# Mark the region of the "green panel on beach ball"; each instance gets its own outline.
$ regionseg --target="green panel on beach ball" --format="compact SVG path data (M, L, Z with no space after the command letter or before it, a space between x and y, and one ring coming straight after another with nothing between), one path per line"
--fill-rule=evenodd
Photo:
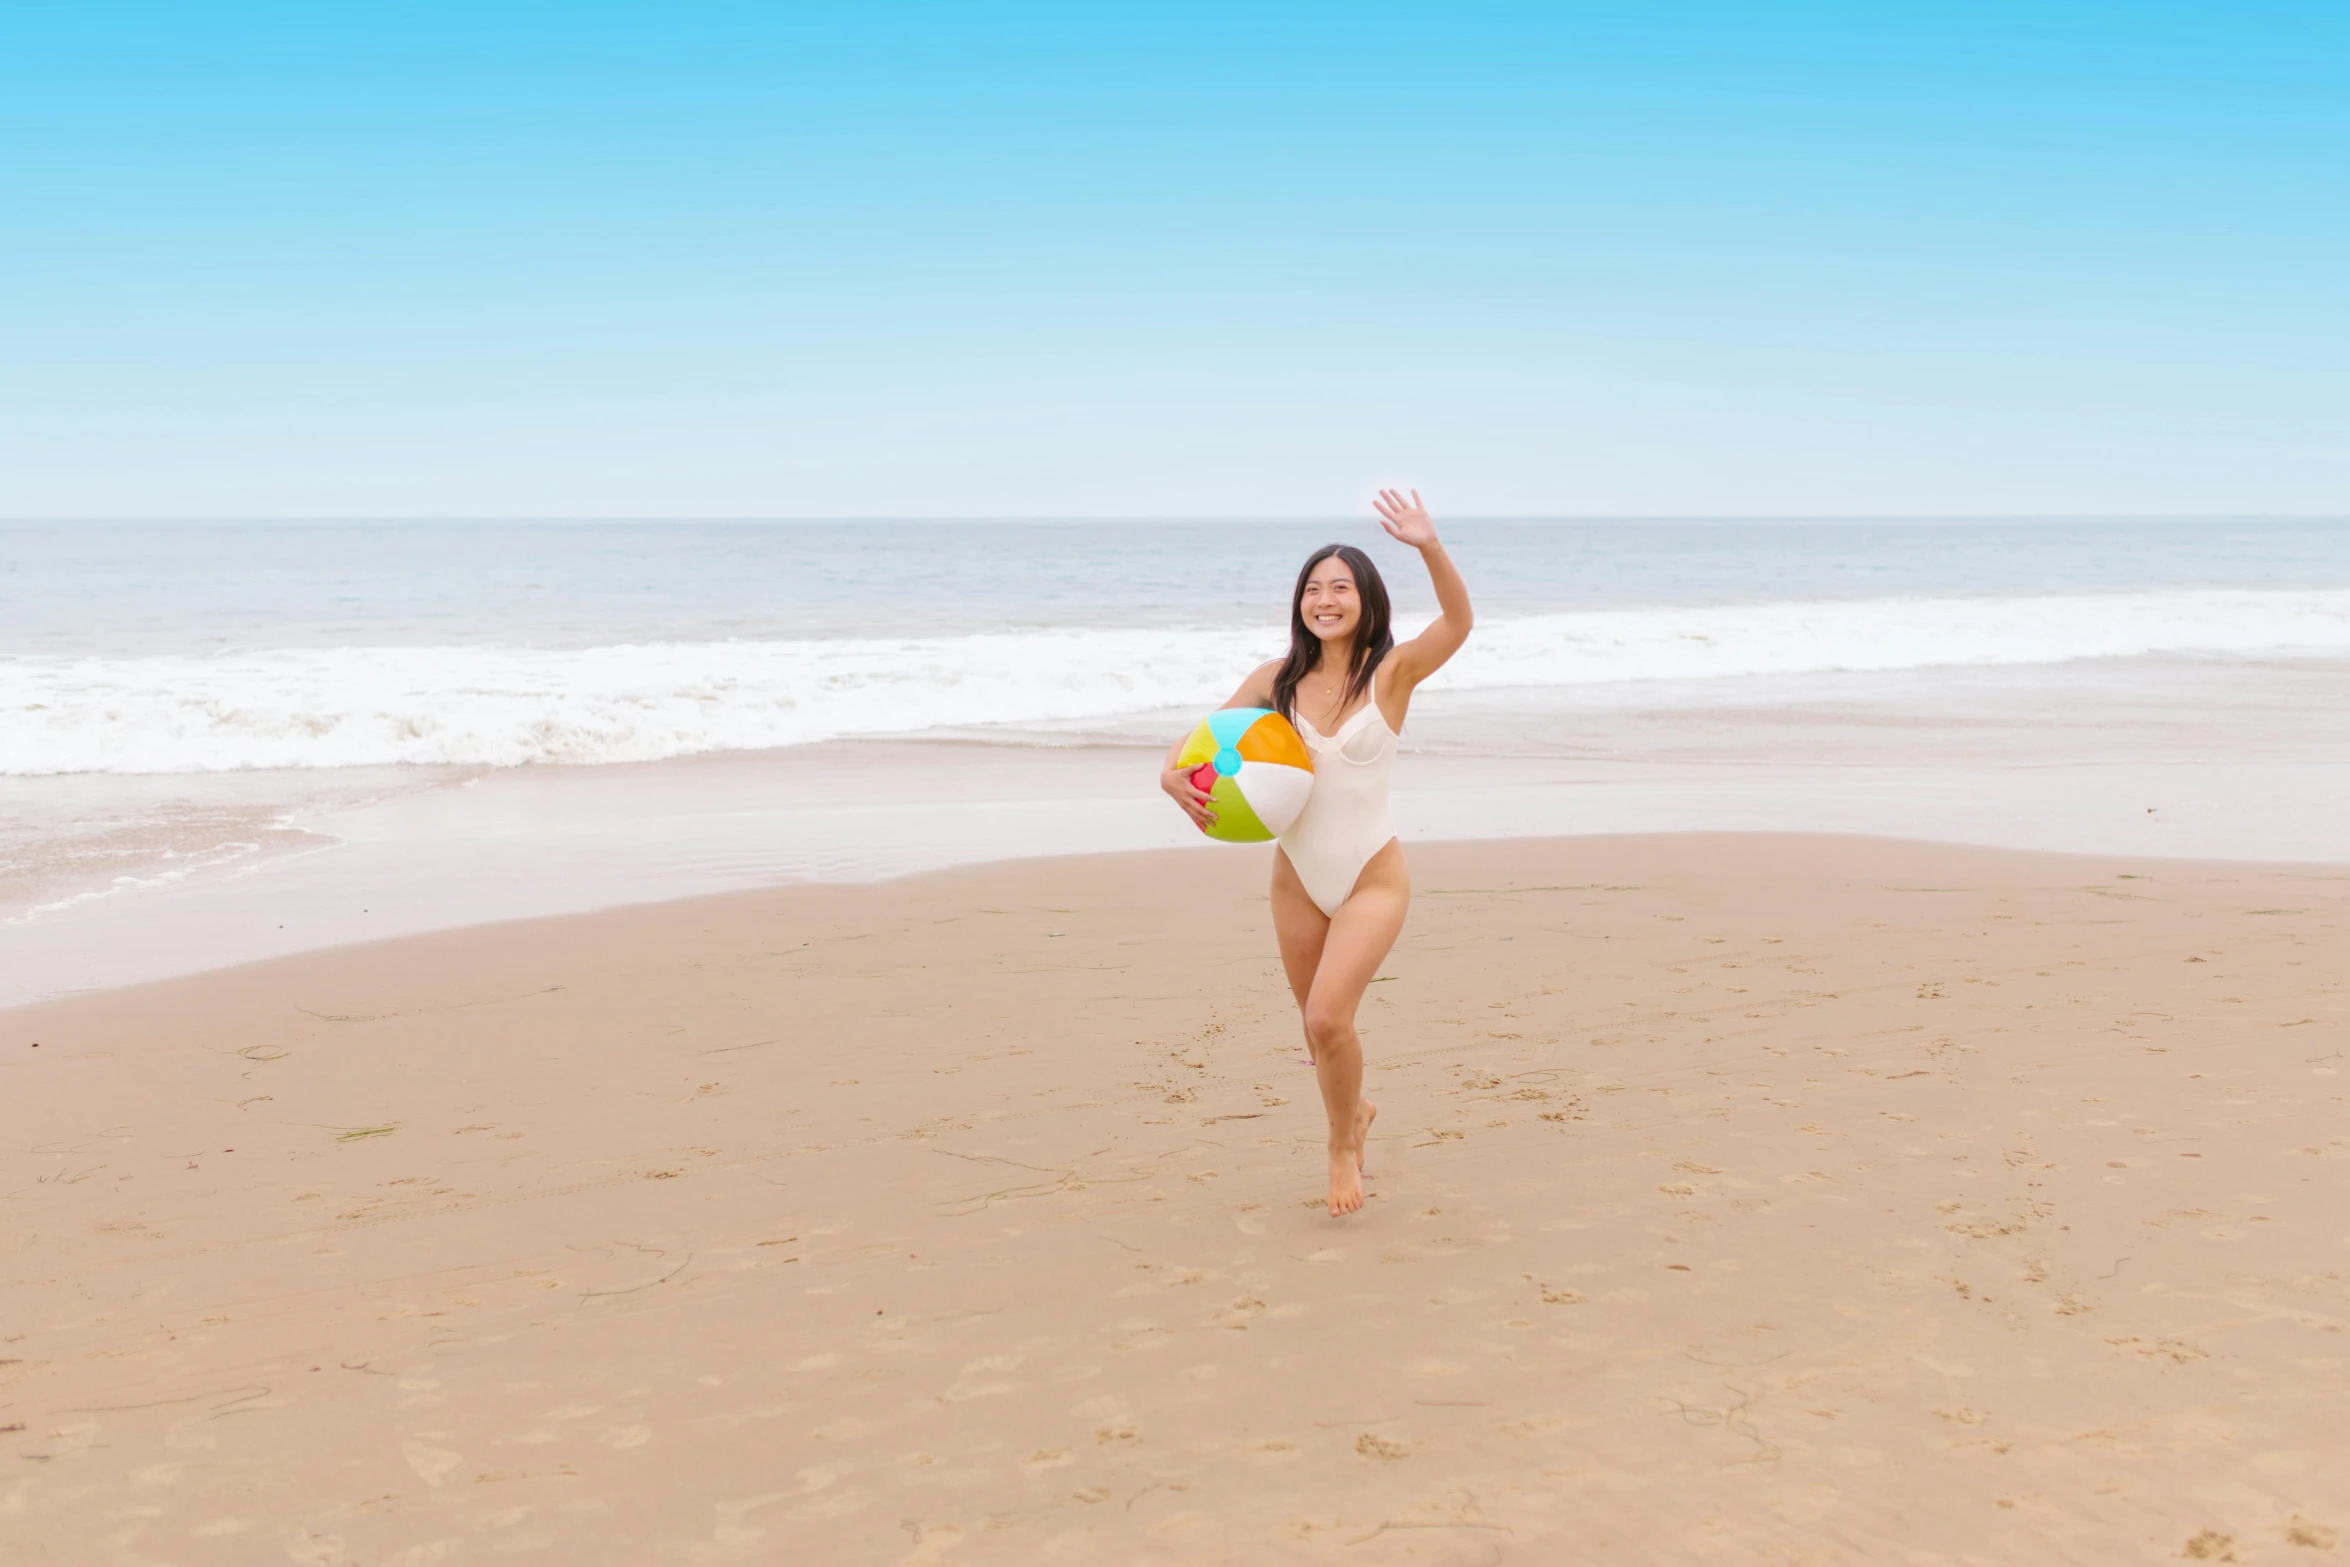
M1233 777L1218 777L1211 793L1209 808L1216 818L1215 822L1205 829L1208 836L1220 841L1240 843L1269 841L1276 836L1259 817Z

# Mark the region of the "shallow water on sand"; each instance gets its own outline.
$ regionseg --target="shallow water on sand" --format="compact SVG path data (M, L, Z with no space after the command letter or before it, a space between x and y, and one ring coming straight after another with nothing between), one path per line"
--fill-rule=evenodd
M1149 754L1281 644L1280 606L1298 559L1333 536L1367 543L1392 579L1406 631L1430 608L1418 564L1361 523L191 526L0 529L0 1001L380 932L393 906L411 929L794 880L867 876L970 860L1184 841L1151 787ZM2350 750L2350 526L2324 523L1469 523L1449 530L1481 610L1477 639L1420 697L1397 787L1408 836L1471 836L1718 824L1874 830L2043 847L2095 846L2102 776L2145 818L2110 840L2199 855L2350 859L2323 802ZM2191 824L2162 780L2208 768Z
M1999 670L1923 692L1905 676L1692 683L1633 703L1500 693L1425 696L1415 707L1397 777L1396 813L1405 841L1689 830L1825 831L2017 847L2195 858L2350 862L2350 665L2314 661L2248 670L2219 662L2085 671ZM863 741L605 767L482 769L281 814L276 840L251 837L273 791L290 800L312 774L231 775L250 794L213 800L254 846L235 861L96 897L64 891L39 915L0 928L0 1005L377 937L800 881L864 880L987 860L1181 846L1232 856L1265 851L1203 845L1152 787L1159 739L1179 714L1063 747L960 740ZM1506 721L1517 743L1498 751L1489 738Z

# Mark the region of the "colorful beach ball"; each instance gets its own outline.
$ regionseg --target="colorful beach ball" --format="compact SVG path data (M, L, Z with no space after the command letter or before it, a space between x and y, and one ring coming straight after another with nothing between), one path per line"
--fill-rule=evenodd
M1179 755L1178 765L1192 768L1193 785L1210 794L1209 808L1217 820L1205 830L1210 837L1229 842L1262 842L1287 831L1304 807L1313 783L1311 754L1293 726L1278 713L1265 709L1235 708L1216 711L1198 726Z

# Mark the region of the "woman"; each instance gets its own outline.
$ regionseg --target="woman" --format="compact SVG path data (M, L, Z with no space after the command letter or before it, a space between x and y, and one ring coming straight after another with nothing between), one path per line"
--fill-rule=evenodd
M1392 638L1388 594L1372 562L1360 549L1334 544L1315 552L1301 572L1293 598L1290 653L1251 672L1225 706L1272 709L1291 719L1314 754L1313 792L1274 856L1271 904L1282 961L1298 1004L1328 1117L1329 1212L1338 1217L1361 1208L1364 1146L1377 1109L1361 1096L1362 1057L1354 1020L1361 998L1402 928L1411 894L1408 871L1388 807L1389 780L1397 741L1414 689L1464 645L1473 620L1465 586L1417 493L1381 491L1374 507L1388 535L1421 552L1442 612L1420 636L1398 646ZM1203 830L1213 819L1208 797L1176 763L1179 741L1162 773L1162 787Z

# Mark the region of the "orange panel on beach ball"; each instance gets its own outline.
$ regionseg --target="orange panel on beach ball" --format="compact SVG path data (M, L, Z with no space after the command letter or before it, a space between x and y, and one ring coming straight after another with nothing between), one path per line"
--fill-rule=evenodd
M1234 748L1245 762L1261 762L1312 771L1311 754L1295 728L1276 714L1267 714L1273 722L1252 724L1234 743Z

